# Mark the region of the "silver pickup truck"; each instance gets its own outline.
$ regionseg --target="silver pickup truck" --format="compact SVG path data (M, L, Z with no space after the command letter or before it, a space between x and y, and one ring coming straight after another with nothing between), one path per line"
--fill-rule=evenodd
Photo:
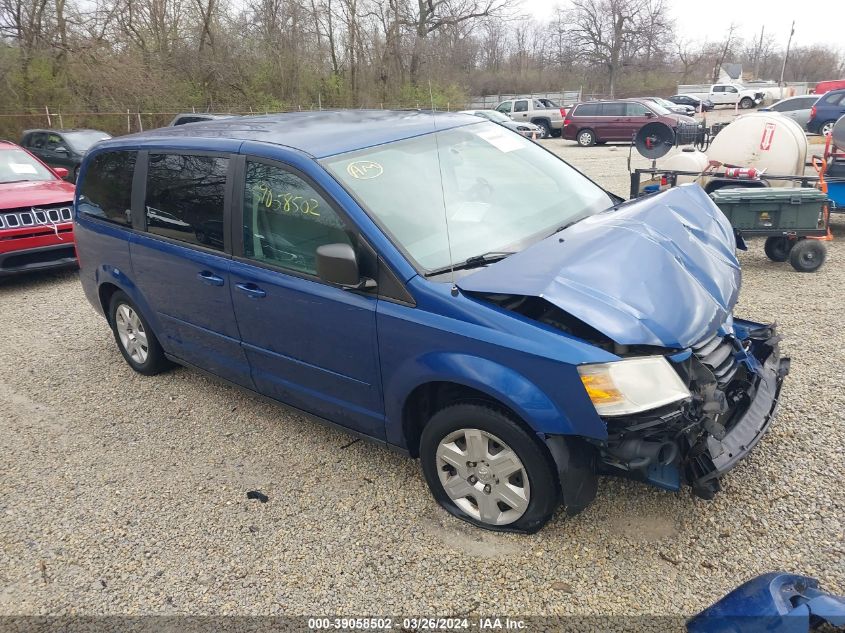
M495 109L503 113L516 122L531 122L544 130L544 137L559 136L565 116L565 108L561 107L549 99L537 98L518 98L501 102Z

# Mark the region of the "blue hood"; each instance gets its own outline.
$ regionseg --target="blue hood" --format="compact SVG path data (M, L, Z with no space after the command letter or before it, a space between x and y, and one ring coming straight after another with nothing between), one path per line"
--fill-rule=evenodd
M456 284L465 292L524 295L541 297L601 332L619 344L686 348L711 334L727 320L737 300L741 278L740 267L735 255L735 238L731 224L700 187L694 184L680 186L659 194L627 203L619 208L594 215L501 261L460 279Z

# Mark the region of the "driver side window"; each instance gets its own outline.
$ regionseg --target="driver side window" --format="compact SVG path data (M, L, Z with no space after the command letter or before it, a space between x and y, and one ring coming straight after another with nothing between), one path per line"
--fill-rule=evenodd
M511 111L512 106L512 102L508 101L507 101L497 106L497 110L505 114L509 114Z
M62 139L59 135L50 133L47 138L46 149L51 150L55 150L56 148L64 145Z
M243 211L244 257L310 275L316 275L316 250L321 245L339 243L352 244L343 222L324 198L307 182L295 174L279 166L247 160Z

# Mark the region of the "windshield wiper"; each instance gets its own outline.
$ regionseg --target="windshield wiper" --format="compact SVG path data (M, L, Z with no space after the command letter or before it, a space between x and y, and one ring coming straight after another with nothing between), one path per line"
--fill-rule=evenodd
M428 277L434 276L454 270L459 270L468 269L493 263L500 261L513 254L517 251L491 251L486 253L470 257L463 261L450 266L444 266L430 271L425 275Z

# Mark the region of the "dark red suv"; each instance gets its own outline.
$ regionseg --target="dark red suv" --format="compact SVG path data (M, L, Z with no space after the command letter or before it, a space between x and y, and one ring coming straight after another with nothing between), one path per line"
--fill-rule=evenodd
M599 101L576 104L568 113L565 119L562 134L563 139L572 140L585 147L606 142L630 142L639 129L650 122L660 121L675 129L681 126L697 126L697 122L693 118L673 113L658 104L635 100Z

